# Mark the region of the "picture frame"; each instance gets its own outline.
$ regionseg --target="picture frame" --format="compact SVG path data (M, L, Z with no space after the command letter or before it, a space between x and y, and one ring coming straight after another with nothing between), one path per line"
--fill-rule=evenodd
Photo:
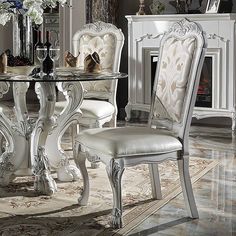
M206 9L205 13L218 13L221 0L208 0Z

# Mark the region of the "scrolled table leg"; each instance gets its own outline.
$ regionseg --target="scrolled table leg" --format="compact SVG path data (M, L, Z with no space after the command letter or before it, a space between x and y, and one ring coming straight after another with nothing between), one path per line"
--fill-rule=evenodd
M13 180L15 176L14 174L16 170L20 167L22 163L28 156L29 146L27 137L25 136L25 132L27 129L23 122L17 122L15 123L8 118L4 113L4 109L1 109L0 114L0 126L1 138L4 138L6 143L5 151L0 155L0 185L7 185ZM28 84L22 83L22 86L19 87L19 89L13 89L14 93L14 101L15 99L15 95L18 94L18 99L22 99L25 95L28 88ZM5 82L0 82L0 99L6 93L8 92L9 88L9 83Z
M61 147L61 139L63 135L70 125L74 124L78 124L78 121L82 113L80 112L79 107L82 102L83 98L83 90L82 85L78 82L60 82L56 84L58 88L63 93L67 101L67 105L60 115L55 118L55 124L47 138L45 149L50 161L51 166L57 170L58 178L61 181L72 181L77 179L81 176L78 168L74 165L70 165L68 156Z
M33 166L33 171L36 177L34 186L35 190L42 194L51 195L58 190L55 182L53 178L51 177L50 172L50 166L51 164L45 151L45 145L48 134L50 133L55 121L54 120L53 116L56 98L55 85L54 83L38 82L35 86L35 90L40 102L40 106L39 117L36 122L35 127L32 133L31 138L31 159Z

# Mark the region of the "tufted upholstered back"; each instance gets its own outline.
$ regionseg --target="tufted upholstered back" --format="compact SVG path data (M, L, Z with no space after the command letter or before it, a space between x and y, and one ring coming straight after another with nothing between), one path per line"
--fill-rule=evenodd
M111 24L99 21L91 24L86 24L81 30L77 31L73 37L73 43L74 55L78 55L80 53L77 65L80 69L84 69L84 59L88 54L92 54L93 52L97 52L100 58L101 62L101 66L102 70L107 71L111 71L115 72L119 71L121 52L123 47L124 41L124 36L120 29L115 26ZM112 93L116 93L117 81L108 81L107 80L94 82L94 81L83 82L83 86L86 91L85 97L91 97L106 98L109 100Z

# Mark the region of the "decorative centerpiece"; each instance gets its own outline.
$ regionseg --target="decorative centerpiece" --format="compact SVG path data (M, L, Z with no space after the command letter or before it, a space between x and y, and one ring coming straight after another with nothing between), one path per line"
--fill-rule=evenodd
M66 2L68 0L1 0L0 3L0 24L5 25L14 15L18 14L25 15L29 16L29 17L32 21L33 22L38 25L43 23L43 15L44 9L48 7L53 8L57 7L57 3L58 3L63 6Z
M85 57L84 62L84 68L85 72L90 73L99 73L101 70L100 60L99 56L97 52L92 53L94 54L89 54L89 55Z
M11 53L7 53L8 61L8 66L13 67L18 67L23 66L20 68L16 68L17 72L20 69L23 71L25 70L27 74L31 69L33 62L33 54L34 56L33 47L33 28L43 23L43 14L45 8L56 8L59 4L63 6L67 0L0 0L0 24L4 25L12 19L13 25L13 51L15 58ZM8 68L10 69L14 70L14 68Z
M71 53L68 51L65 53L65 66L68 67L76 67L78 63L78 59L79 55L76 57Z

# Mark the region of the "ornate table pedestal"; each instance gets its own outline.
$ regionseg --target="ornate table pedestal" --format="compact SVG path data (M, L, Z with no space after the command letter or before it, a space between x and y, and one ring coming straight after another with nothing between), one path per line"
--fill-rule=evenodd
M34 174L35 178L34 189L42 194L51 195L57 190L56 184L50 173L51 169L56 170L59 181L71 181L77 179L80 175L79 170L74 166L69 164L68 156L62 149L60 145L62 136L68 127L73 123L77 123L80 115L79 108L83 98L83 90L80 82L67 81L69 82L42 81L35 84L35 90L40 102L39 116L35 124L29 116L26 104L26 93L29 86L29 82L23 81L15 81L13 84L13 91L15 106L15 113L16 119L11 119L4 113L4 109L0 109L0 127L1 133L6 142L6 146L5 150L0 157L0 185L7 185L14 179L17 172L23 172L20 174ZM56 99L55 86L65 95L68 105L58 116L54 116L54 110ZM6 81L0 81L0 98L8 91L10 82Z

